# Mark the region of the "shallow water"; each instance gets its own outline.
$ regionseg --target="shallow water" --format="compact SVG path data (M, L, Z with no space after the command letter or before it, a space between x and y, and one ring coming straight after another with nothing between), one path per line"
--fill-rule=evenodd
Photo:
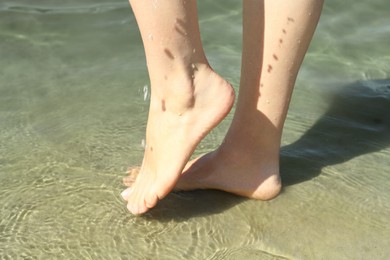
M0 5L0 194L0 259L389 259L390 219L390 58L388 50L390 23L388 16L390 2L383 0L357 3L352 1L327 0L316 34L299 75L283 137L282 162L283 194L269 202L250 201L217 191L201 191L171 194L154 209L142 217L133 217L127 212L119 194L123 188L121 180L128 165L140 165L148 104L144 99L144 87L149 85L142 46L134 18L126 1L48 1L1 0ZM237 87L239 81L241 36L241 1L205 1L199 2L201 30L206 52L213 67ZM231 120L230 116L198 146L196 154L213 150L221 141Z

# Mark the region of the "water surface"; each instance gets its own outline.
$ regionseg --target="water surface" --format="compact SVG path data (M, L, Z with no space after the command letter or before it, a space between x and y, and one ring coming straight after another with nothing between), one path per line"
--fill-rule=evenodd
M218 191L201 191L171 194L154 209L142 217L132 217L119 197L122 188L121 180L127 167L141 164L148 103L144 98L144 87L149 85L142 45L134 17L127 2L122 0L94 1L4 0L0 4L0 166L0 259L353 259L389 259L390 220L390 56L388 52L390 25L388 14L390 3L384 0L357 3L350 0L341 2L330 0L325 3L323 15L299 76L283 136L282 163L282 176L285 186L281 196L269 202L250 201ZM212 66L237 88L239 80L241 40L241 1L219 1L199 1L200 22L205 49ZM230 116L198 146L196 154L211 151L221 142L231 120Z

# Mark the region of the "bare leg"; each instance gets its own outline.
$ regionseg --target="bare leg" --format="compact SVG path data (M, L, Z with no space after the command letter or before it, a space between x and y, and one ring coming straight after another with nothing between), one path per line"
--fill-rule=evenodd
M246 0L243 3L244 29L241 84L236 111L232 124L224 141L218 149L189 163L177 184L176 189L184 190L201 189L218 189L254 199L268 200L278 195L281 187L279 172L279 154L282 131L296 77L312 37L321 12L323 0L301 0L290 2L279 0L268 1ZM129 171L130 177L124 179L125 184L130 186L138 172L134 169Z
M279 194L281 187L279 172L279 155L282 131L296 77L310 42L319 18L323 2L322 0L301 0L293 1L275 0L269 1L243 0L243 44L242 67L240 89L235 115L227 135L221 146L215 151L199 158L188 164L182 177L176 187L183 190L200 189L219 189L250 198L265 200L271 199Z
M224 118L231 108L234 100L234 92L231 86L211 69L206 59L201 42L198 24L196 1L174 0L165 1L143 0L129 0L137 20L144 45L151 84L151 100L146 135L146 145L144 157L140 172L131 188L126 189L122 194L123 198L128 202L127 208L134 214L142 214L152 207L173 189L185 165L196 147L203 137Z

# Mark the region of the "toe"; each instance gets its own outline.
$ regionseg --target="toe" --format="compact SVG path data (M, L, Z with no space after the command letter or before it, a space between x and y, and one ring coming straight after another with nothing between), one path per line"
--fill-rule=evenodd
M136 204L128 203L127 205L127 209L134 215L140 215L148 211L149 208L145 205L144 201L139 202L141 203L134 203Z
M148 209L149 207L149 209L154 207L157 203L159 199L157 195L158 194L152 193L150 195L149 193L145 199L145 204Z
M123 184L128 187L132 186L134 184L135 180L136 179L131 176L127 176L123 178Z
M137 177L140 171L140 168L138 167L128 167L126 173L126 174L130 176Z
M127 201L128 200L132 189L130 188L128 188L124 190L121 194L122 198Z

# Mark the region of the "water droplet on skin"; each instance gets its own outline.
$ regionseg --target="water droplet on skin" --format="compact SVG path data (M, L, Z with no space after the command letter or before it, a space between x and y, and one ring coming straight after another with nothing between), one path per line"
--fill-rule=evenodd
M146 101L148 97L148 86L146 85L144 85L143 90L143 95L144 101Z
M266 100L266 103L269 104L270 102L270 100Z
M195 69L196 68L195 64L191 64L192 69Z
M195 47L193 50L193 53L197 52L196 51Z
M298 40L297 43L300 44L301 42L301 40Z
M313 15L311 14L313 13L309 12L309 16Z
M182 113L178 113L178 116L182 116Z
M153 36L154 35L150 34L149 33L148 38L150 41L153 41Z

